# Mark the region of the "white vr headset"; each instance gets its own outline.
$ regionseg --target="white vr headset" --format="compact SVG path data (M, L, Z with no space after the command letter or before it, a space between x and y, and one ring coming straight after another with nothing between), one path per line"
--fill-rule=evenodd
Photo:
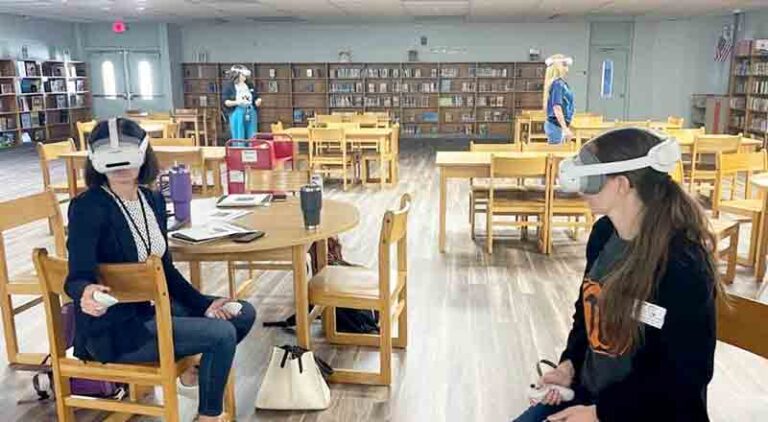
M247 77L251 76L251 71L247 68L243 66L237 65L230 67L230 73L238 73L243 75Z
M564 64L568 66L572 66L573 64L573 58L569 57L556 58L550 57L545 60L545 62L546 66L550 66L556 63L560 63Z
M102 174L112 171L127 169L139 169L144 163L146 151L149 144L148 136L145 135L143 139L122 135L118 131L116 118L112 118L108 120L109 137L96 140L88 144L88 156L95 170Z
M651 148L646 156L628 160L603 163L587 148L582 148L578 155L562 161L559 166L559 182L563 190L567 192L589 194L597 194L602 190L608 175L631 171L649 167L659 172L668 173L674 169L677 163L681 158L681 153L679 145L675 139L662 137L657 133L646 131L664 140Z

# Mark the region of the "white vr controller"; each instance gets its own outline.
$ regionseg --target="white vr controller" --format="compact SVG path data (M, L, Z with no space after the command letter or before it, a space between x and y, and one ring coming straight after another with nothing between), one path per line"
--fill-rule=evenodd
M118 299L112 296L107 293L101 291L97 291L93 293L93 299L104 307L108 308L118 303Z
M528 397L533 401L538 403L551 391L557 391L564 402L568 402L573 400L575 395L573 390L569 388L557 385L551 384L545 384L538 388L532 383L528 391Z
M242 309L242 304L238 302L226 302L222 307L226 312L233 316L235 316L239 315ZM205 315L208 317L211 318L212 316L210 313Z

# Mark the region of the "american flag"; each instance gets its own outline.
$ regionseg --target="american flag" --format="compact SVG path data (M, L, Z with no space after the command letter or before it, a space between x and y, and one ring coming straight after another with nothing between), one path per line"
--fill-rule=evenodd
M731 35L730 28L729 26L724 26L722 35L719 38L716 44L715 49L714 60L717 62L725 62L730 55L733 49L733 39Z

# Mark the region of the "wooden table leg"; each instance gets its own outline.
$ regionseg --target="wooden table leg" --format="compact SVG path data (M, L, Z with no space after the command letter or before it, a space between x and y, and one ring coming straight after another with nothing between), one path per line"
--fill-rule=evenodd
M754 222L752 230L759 230L760 234L758 237L757 247L755 259L756 281L758 282L762 282L764 278L766 269L766 251L768 246L767 241L766 229L768 224L768 195L764 195L763 204L763 210L756 228Z
M385 170L384 149L380 147L383 145L380 145L379 152L379 173L380 185L380 189L383 190L385 186L385 181L386 177Z
M221 173L221 162L217 160L213 162L212 166L213 168L213 173L214 189L215 195L219 196L223 195L223 189Z
M70 157L65 160L66 162L67 176L69 195L70 198L75 198L77 195L77 170L75 167L74 158Z
M190 273L190 282L197 290L202 292L201 285L201 263L198 261L189 261Z
M297 245L292 248L293 273L296 314L296 326L297 344L306 349L310 348L309 322L308 307L309 309L308 292L308 283L306 269L306 249L304 245Z
M446 188L447 180L445 170L441 168L440 171L439 216L439 251L444 254L445 250L446 236L445 230L446 221Z

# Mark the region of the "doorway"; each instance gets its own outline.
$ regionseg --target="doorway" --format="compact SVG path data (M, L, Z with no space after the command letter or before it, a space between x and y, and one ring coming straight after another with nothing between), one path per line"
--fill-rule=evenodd
M603 47L591 47L588 85L589 89L588 106L590 112L599 113L607 120L626 119L627 97L626 93L627 83L626 79L629 51L623 48Z
M99 119L125 115L127 110L157 111L167 111L167 105L160 75L160 52L151 50L143 51L120 49L100 49L89 52L89 62L92 70L93 92L93 108L95 117Z

